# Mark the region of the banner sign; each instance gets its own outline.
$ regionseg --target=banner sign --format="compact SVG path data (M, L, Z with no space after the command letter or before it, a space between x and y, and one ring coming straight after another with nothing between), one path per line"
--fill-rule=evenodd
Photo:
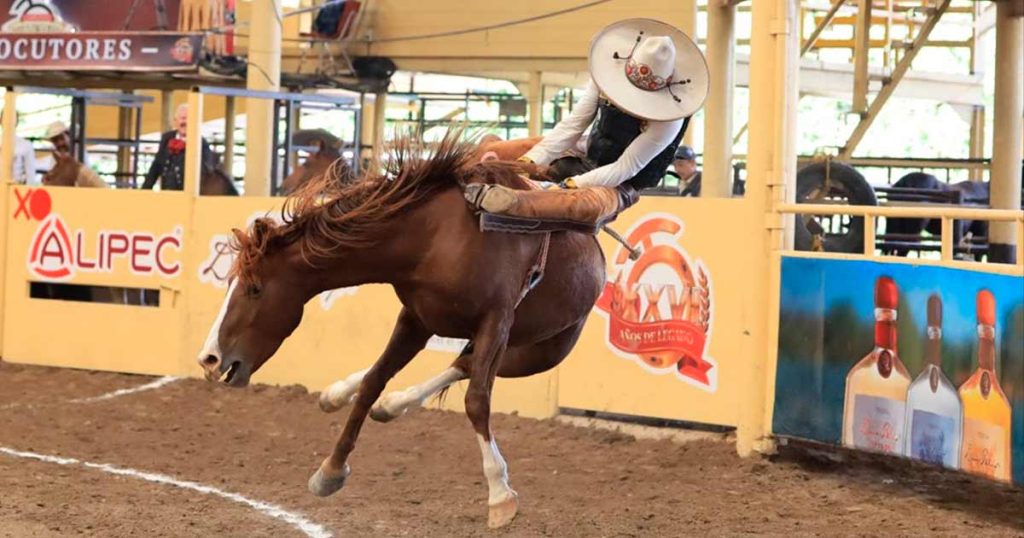
M91 31L145 32L175 29L179 20L180 0L145 1L135 0L44 0L0 0L0 31L16 33L42 32L46 33Z
M0 70L50 70L73 71L96 70L135 71L188 71L197 69L203 41L203 34L171 32L133 32L79 31L78 26L64 19L61 10L49 0L22 0L14 3L8 12L11 18L0 26Z
M0 69L17 70L63 70L172 71L187 71L197 69L203 38L201 34L163 33L142 33L134 34L95 32L44 34L0 34Z
M999 481L1024 484L1024 277L966 270L861 261L782 258L781 304L773 433L836 444L867 451L917 460Z

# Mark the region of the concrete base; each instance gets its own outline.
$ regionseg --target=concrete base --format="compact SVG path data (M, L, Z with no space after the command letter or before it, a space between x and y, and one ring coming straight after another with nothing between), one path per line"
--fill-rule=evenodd
M988 253L989 262L993 263L1014 264L1016 263L1016 246L1012 244L990 243Z

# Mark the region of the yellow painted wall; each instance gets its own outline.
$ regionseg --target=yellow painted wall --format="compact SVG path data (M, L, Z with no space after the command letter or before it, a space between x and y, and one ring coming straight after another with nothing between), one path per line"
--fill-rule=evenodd
M181 301L173 290L182 288L182 278L132 274L126 257L116 258L113 273L76 271L66 282L76 284L161 289L160 308L34 299L29 298L29 282L44 280L30 272L29 264L32 242L43 223L19 212L18 196L24 198L30 189L10 186L9 233L4 245L8 250L4 326L3 359L15 362L150 374L172 374L178 372L178 357L182 351ZM64 222L74 250L76 232L83 231L83 259L91 262L97 255L97 233L101 230L164 233L176 232L181 236L187 223L182 218L190 202L184 194L143 191L120 191L78 188L47 188L54 212ZM164 264L185 263L183 243L180 249L165 250Z
M682 222L682 230L674 240L665 233L661 238L667 244L679 247L691 268L704 267L709 278L711 317L705 357L716 365L708 372L718 378L713 387L676 374L675 367L654 369L644 366L637 355L615 351L608 342L609 324L608 315L595 310L591 315L580 342L560 369L559 406L735 426L737 406L742 394L740 374L747 360L739 353L747 310L756 306L746 303L753 281L741 262L743 243L740 230L724 225L723 214L730 219L740 219L750 211L750 204L741 199L713 199L675 198L647 196L612 224L619 231L626 235L639 223L666 216ZM615 258L621 247L605 234L601 234L600 241L608 259L608 279L615 280L621 269ZM670 277L652 279L652 283L663 285L672 281Z
M355 47L358 52L397 58L416 57L476 57L585 58L593 35L602 27L617 20L635 17L651 17L682 27L693 11L691 0L631 0L627 2L609 2L566 14L510 27L445 38L384 43ZM557 11L578 6L578 0L524 0L517 2L467 2L459 0L442 0L427 2L414 2L407 0L381 0L370 3L374 7L365 16L364 26L372 29L372 36L379 39L437 33L489 25Z
M226 277L233 258L226 247L231 227L244 227L255 215L275 214L282 200L273 198L187 197L178 193L49 188L54 212L61 216L73 236L79 228L89 238L102 229L161 232L183 227L182 272L173 278L133 275L123 263L115 274L76 273L72 283L162 288L160 308L48 301L28 298L27 283L32 277L27 260L41 222L14 215L18 206L11 208L8 250L12 263L7 275L6 335L2 356L9 361L141 373L199 376L201 372L195 360L226 291L217 281ZM718 200L709 205L698 201L651 197L644 200L615 226L622 231L660 212L682 218L685 228L678 242L695 264L706 266L712 279L714 316L710 354L717 363L718 385L712 390L693 387L673 375L655 375L614 354L605 342L606 320L593 313L581 341L569 360L555 371L525 379L497 381L493 410L537 417L554 416L559 405L604 411L732 424L737 393L735 373L742 365L735 348L743 307L743 269L732 261L729 251L715 252L715 246L728 239L717 235L708 223L723 213L739 214L743 200ZM330 304L318 296L307 304L302 325L253 379L257 382L284 384L298 383L316 391L351 372L368 367L384 348L400 306L389 286L369 285L338 294ZM458 342L426 350L390 384L389 389L402 388L437 374L457 356ZM445 408L462 410L464 383L452 389ZM609 261L609 276L619 272L614 257L617 245L601 236ZM24 198L27 188L13 188L12 193Z

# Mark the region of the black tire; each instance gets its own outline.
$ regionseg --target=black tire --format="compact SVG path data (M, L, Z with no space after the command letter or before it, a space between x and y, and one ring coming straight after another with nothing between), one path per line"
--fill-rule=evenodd
M874 190L861 174L852 167L838 162L831 162L831 166L828 170L829 182L828 193L824 192L826 173L826 162L820 162L807 165L797 173L796 203L821 203L827 198L843 198L851 205L878 205ZM854 216L843 234L823 234L823 250L830 252L859 253L863 252L864 229L864 218ZM815 233L821 233L821 227L813 215L797 215L794 240L796 250L805 251L812 250ZM813 232L808 226L815 228Z

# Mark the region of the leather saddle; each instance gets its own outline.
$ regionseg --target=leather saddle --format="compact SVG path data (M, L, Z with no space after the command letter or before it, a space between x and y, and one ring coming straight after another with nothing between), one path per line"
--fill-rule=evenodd
M608 187L514 189L500 185L473 183L464 186L463 193L470 205L479 213L481 230L514 233L540 234L558 231L571 231L595 235L608 223L614 221L617 215L637 201L638 193L631 187L623 185L614 188Z

